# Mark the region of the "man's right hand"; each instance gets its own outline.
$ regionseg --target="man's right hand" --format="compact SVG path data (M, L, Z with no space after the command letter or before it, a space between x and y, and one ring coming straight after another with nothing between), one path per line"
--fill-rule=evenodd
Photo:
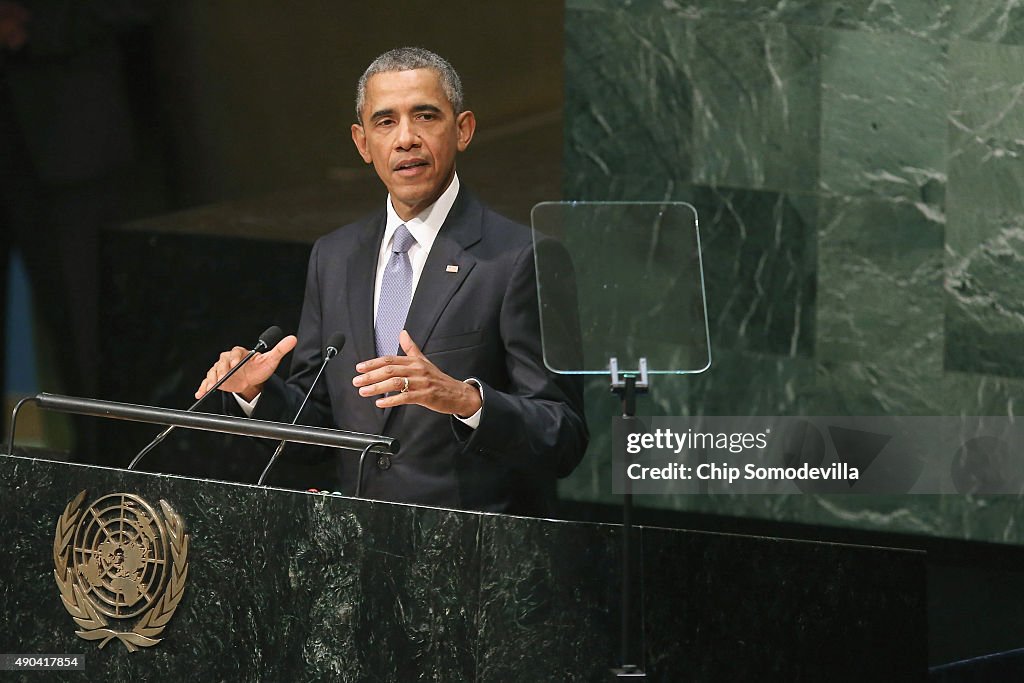
M218 388L222 391L236 393L249 403L262 392L263 385L274 373L282 359L294 349L298 339L293 335L289 335L283 339L272 349L264 353L256 353L251 360L226 382ZM237 346L229 351L223 352L218 360L210 369L195 393L197 399L203 395L246 356L250 350Z

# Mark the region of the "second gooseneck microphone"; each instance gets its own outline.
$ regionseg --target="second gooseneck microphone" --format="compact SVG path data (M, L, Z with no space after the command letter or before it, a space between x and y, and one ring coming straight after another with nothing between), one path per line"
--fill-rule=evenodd
M257 354L273 348L284 338L284 334L279 326L270 326L260 336L257 343L238 364L227 373L198 399L187 411L193 411L212 393L239 370ZM133 470L140 460L164 440L176 427L172 425L166 428L138 453L128 466L127 470Z
M340 332L336 332L329 337L324 350L322 365L310 386L291 424L296 424L305 406L328 364L343 348L346 340L345 335ZM265 478L285 447L286 440L281 440L259 479L256 485L263 485Z

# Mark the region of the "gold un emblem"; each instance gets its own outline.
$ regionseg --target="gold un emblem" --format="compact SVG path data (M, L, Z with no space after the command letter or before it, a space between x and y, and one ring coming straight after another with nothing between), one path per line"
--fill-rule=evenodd
M159 636L173 615L182 597L187 576L189 539L181 518L165 500L160 501L162 516L145 500L132 494L116 493L103 496L83 510L82 503L87 492L83 489L67 506L57 524L53 547L54 575L65 607L80 628L76 633L80 638L99 642L100 649L115 637L131 652L160 643ZM134 619L131 630L120 630L113 627Z

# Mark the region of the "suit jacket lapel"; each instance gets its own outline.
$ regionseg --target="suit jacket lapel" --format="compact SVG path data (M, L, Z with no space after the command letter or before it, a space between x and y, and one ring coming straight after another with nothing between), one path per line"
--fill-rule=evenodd
M363 361L376 357L374 334L373 301L377 262L385 225L385 216L380 216L375 220L371 219L367 224L355 250L350 254L347 269L347 282L346 291L337 294L347 300L349 323L358 358Z
M465 249L480 240L482 208L465 189L461 189L458 197L433 244L420 277L406 321L405 327L416 344L421 348L427 343L442 312L474 266L476 261ZM448 269L454 265L457 269Z
M346 290L337 294L347 300L348 319L352 342L355 346L357 359L361 361L376 357L374 332L373 301L377 261L386 221L384 214L366 222L359 242L348 258ZM365 425L368 432L379 434L383 432L386 414L374 405L373 399L360 399L354 408L363 414L357 422Z

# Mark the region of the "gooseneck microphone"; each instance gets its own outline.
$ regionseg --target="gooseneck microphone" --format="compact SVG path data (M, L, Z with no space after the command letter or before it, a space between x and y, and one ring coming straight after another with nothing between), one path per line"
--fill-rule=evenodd
M284 334L279 326L270 326L260 336L256 344L238 364L227 373L199 398L192 406L188 408L187 412L193 411L212 393L246 364L255 354L263 352L273 348L284 338ZM167 427L136 455L129 465L127 470L133 470L141 459L163 441L176 427L172 425Z
M296 424L315 387L323 374L327 365L340 351L344 346L346 340L345 335L339 332L335 332L329 338L324 350L322 365L310 386L291 424ZM286 445L286 440L281 440L256 484L262 486L267 475Z

